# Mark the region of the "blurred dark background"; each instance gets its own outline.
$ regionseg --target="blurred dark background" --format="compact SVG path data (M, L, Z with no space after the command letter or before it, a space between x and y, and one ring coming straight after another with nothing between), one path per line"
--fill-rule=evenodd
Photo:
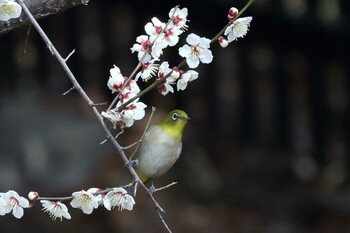
M216 44L212 46L214 61L197 69L201 76L184 91L162 97L156 90L141 99L148 105L147 116L150 112L150 106L156 106L155 122L172 108L183 108L192 118L185 132L183 154L173 169L154 183L158 187L177 180L176 186L155 194L166 213L164 217L174 232L298 233L303 232L319 233L350 232L349 135L349 79L350 3L344 0L257 0L243 16L254 16L250 29L246 37L223 49ZM64 196L76 191L93 187L111 187L126 184L131 178L111 144L98 145L104 138L104 133L88 106L77 93L62 94L71 87L68 78L34 30L30 32L26 47L27 27L0 37L0 192L15 190L24 196L33 189L43 196ZM92 1L88 4L39 21L58 50L64 57L76 48L68 63L82 86L95 103L111 101L113 97L106 85L111 67L116 64L124 75L129 75L137 63L136 55L129 53L137 35L144 34L143 26L154 16L166 22L169 10L177 4L189 9L189 31L211 38L227 23L226 15L231 5L241 9L246 1L209 0L203 1ZM134 211L108 211L101 208L86 216L79 210L69 208L73 220L51 221L39 203L26 212L20 221L9 215L0 218L0 233L28 232L166 232L145 192L139 190ZM119 139L124 146L136 140L141 136L147 118L126 131ZM174 66L180 61L175 47L167 50L162 58ZM179 46L183 44L186 36L182 36ZM101 106L98 110L103 111L107 107Z

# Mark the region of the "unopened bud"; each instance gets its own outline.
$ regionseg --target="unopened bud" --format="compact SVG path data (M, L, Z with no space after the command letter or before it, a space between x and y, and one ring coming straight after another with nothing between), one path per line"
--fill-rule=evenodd
M33 201L38 199L39 197L38 193L33 191L31 191L30 193L29 191L28 198L29 200Z
M231 21L237 16L238 12L239 12L237 8L233 7L231 7L229 11L227 16L229 21Z
M175 80L179 78L180 76L180 70L176 67L174 67L171 74L171 77L175 79Z
M228 40L221 36L218 38L218 39L220 46L223 48L227 47L229 43Z

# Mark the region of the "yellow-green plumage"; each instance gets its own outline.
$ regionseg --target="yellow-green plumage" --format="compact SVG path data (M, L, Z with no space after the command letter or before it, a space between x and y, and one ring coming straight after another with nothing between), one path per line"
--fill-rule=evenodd
M162 175L172 167L179 157L182 147L182 143L181 141L184 128L189 118L185 112L181 110L173 110L164 117L158 124L151 127L146 133L134 158L138 161L135 170L143 183L149 179L158 177Z

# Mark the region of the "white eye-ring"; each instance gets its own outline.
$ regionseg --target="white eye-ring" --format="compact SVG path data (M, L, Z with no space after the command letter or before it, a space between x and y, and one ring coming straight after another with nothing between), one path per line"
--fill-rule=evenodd
M173 119L174 121L178 119L179 117L180 116L176 113L173 113L172 117L172 121Z

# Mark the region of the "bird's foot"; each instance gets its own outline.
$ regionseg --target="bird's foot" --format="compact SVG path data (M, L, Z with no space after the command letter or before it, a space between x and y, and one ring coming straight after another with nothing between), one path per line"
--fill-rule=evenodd
M156 189L153 183L153 181L151 181L151 185L149 189L148 190L149 194L152 196L156 191Z
M129 160L125 165L125 167L133 167L138 164L138 160Z

